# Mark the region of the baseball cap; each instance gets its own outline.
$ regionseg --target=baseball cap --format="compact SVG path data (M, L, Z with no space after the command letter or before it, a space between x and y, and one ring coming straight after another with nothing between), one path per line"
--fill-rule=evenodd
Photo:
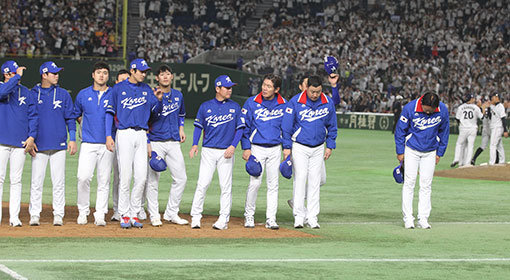
M166 170L167 165L163 158L157 155L158 154L154 151L152 151L151 156L151 160L150 158L149 164L152 169L157 172L161 172L165 170Z
M393 170L393 176L396 182L400 184L404 182L404 169L403 162L399 162L401 163Z
M490 99L493 99L491 98L495 96L500 97L499 95L500 94L496 92L492 92L490 95Z
M18 70L18 65L15 61L9 60L10 61L6 61L1 67L3 75L4 74L12 73L16 73L17 68Z
M336 72L338 68L339 64L336 58L332 56L327 56L326 55L324 64L325 70L328 74L331 74L336 73Z
M144 59L140 59L135 59L134 60L130 62L130 69L136 69L140 71L144 71L152 69L148 66L148 65L146 61Z
M472 94L466 94L464 97L464 102L468 102L469 101L473 98L474 98L474 95Z
M215 82L215 86L220 87L231 87L238 84L234 83L233 83L230 77L226 75L222 75L217 78L216 78Z
M63 67L61 68L60 68L52 61L46 61L48 62L44 62L40 67L39 71L41 75L45 73L57 73L64 69Z
M252 155L251 154L245 166L247 173L251 175L252 176L257 177L261 175L262 171L262 167L260 163L256 157Z
M292 177L292 165L291 156L289 155L280 165L279 167L281 175L286 178L289 179Z

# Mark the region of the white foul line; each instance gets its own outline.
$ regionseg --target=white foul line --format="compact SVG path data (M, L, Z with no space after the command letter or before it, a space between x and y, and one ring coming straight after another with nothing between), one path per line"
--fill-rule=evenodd
M27 259L0 259L0 262L19 263L227 263L266 262L308 263L331 262L357 263L370 262L510 262L510 258L407 258L355 258L351 259L347 258L333 258L329 259L321 258L310 258L308 259L108 259L104 260L80 259L73 260L53 259L37 259L33 260Z
M347 222L338 222L333 221L329 222L318 222L322 225L388 225L403 224L403 222L393 221L385 221L363 222L359 221ZM510 222L486 221L488 222L480 221L474 221L472 222L431 222L431 224L436 225L436 224L441 225L510 225ZM293 225L293 222L283 222L279 224Z
M0 264L0 271L1 271L15 279L20 280L26 280L28 279L20 275L16 272L10 269L4 265Z

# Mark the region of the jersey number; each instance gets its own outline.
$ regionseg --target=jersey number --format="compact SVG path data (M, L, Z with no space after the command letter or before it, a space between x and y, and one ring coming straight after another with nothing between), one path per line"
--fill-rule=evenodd
M474 117L474 115L472 111L465 111L463 112L464 114L464 119L473 119Z

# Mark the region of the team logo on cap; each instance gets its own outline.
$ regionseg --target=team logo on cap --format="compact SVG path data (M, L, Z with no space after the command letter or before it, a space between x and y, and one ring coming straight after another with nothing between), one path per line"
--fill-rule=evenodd
M147 64L145 60L142 60L141 63L142 66L147 66Z
M136 69L136 64L132 64L131 67L132 69Z
M221 81L219 81L215 84L218 86L221 86Z
M226 77L226 81L228 82L232 82L230 78L228 77Z
M9 73L9 68L7 67L6 68L5 67L3 71L5 72L3 73Z
M48 68L46 67L42 69L43 74L44 73L48 72Z

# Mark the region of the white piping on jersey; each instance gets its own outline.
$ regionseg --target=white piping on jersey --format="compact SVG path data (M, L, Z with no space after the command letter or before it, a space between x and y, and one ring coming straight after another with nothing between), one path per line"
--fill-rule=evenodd
M257 129L255 129L252 133L249 139L250 142L252 142L254 137L257 132Z
M406 142L411 138L413 134L411 133L405 137Z
M292 134L291 140L295 142L296 142L297 136L300 134L302 127L299 127L293 135Z

